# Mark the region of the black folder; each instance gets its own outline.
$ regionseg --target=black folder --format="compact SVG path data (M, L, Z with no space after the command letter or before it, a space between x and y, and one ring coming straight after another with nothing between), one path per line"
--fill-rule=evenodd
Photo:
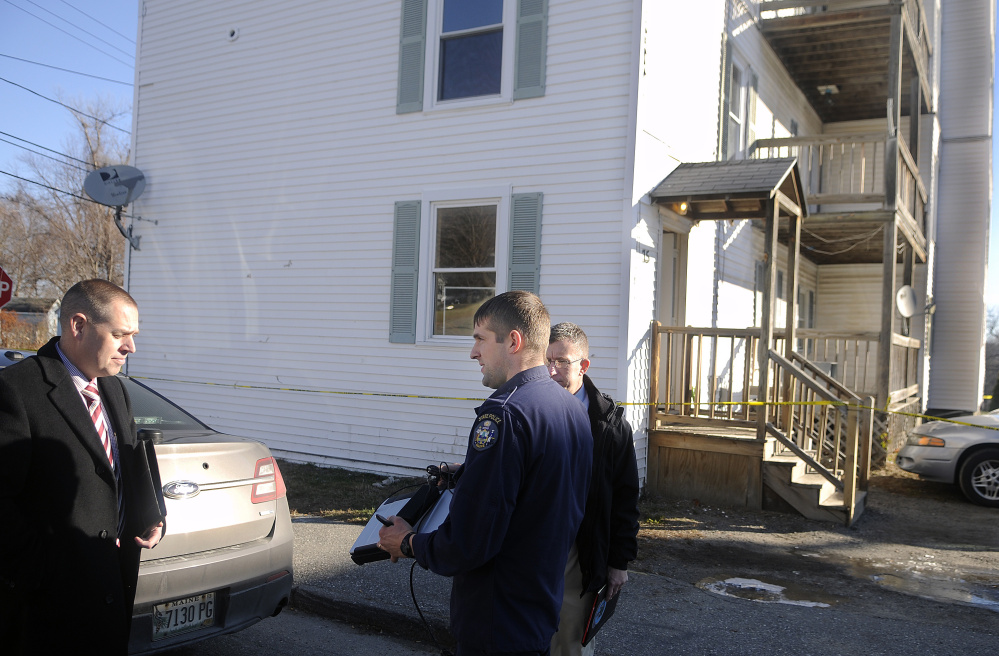
M597 593L591 606L587 610L586 624L584 630L581 642L583 646L587 645L613 614L620 596L620 592L611 599L607 599L607 587L605 584Z
M142 429L133 453L133 468L130 478L132 484L130 488L135 500L129 502L130 513L135 513L135 525L144 529L165 521L167 513L162 490L162 485L154 445L161 437L161 432Z

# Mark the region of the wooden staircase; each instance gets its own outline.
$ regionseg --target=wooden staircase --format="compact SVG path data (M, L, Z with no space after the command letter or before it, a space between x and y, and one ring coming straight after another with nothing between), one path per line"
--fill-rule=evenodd
M771 350L770 360L774 368L775 403L766 406L765 424L766 428L763 467L763 484L806 517L850 525L863 513L870 467L870 448L873 429L874 398L861 398L797 353L792 353L790 360Z
M804 461L791 453L776 454L772 453L763 460L763 484L804 516L814 520L828 521L849 525L862 514L867 491L858 491L854 499L853 508L849 507L842 491L820 474L808 472ZM767 440L765 451L770 452L777 440Z

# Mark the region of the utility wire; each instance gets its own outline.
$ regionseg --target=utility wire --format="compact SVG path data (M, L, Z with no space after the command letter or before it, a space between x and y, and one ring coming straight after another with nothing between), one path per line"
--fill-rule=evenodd
M88 166L88 167L92 166L90 162L84 161L46 147L40 145L8 133L0 131L0 134L17 140L56 154L69 159L79 162Z
M65 0L61 0L61 2L86 17L118 35L134 45L135 43L134 39L122 34L116 30L76 7Z
M113 83L129 86L133 86L133 83L121 81L85 73L29 60L1 53L0 52L0 57L3 57L23 62L70 73Z
M127 66L132 66L135 64L123 60L111 54L59 27L21 7L8 0L4 0L5 2L57 30L65 34L115 60Z
M111 209L110 207L86 197L53 187L44 184L39 182L15 175L6 171L0 170L1 173L17 179L66 195ZM143 219L123 212L121 216L126 218L150 221L147 219Z
M76 24L60 16L54 12L40 5L32 0L23 0L75 28L88 35L128 56L134 57L134 54L120 48L113 43L105 40L97 35L92 33Z
M68 163L63 160L31 149L22 145L6 139L0 138L0 142L4 142L19 148L21 148L36 155L46 158L85 172L90 171L88 169Z
M0 81L2 81L25 90L33 94L51 102L58 104L76 113L104 124L111 128L119 131L125 134L130 134L130 131L125 130L99 118L88 114L84 112L59 101L45 96L28 88L1 77Z
M0 173L4 174L22 181L37 185L44 188L82 200L93 203L100 204L93 200L70 192L46 185L42 183L15 175L6 171L0 170Z

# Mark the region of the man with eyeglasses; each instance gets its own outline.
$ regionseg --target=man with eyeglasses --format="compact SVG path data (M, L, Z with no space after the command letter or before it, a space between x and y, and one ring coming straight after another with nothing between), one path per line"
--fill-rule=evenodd
M593 441L593 473L582 524L570 553L565 572L565 586L558 633L552 639L551 656L564 656L594 653L595 641L590 641L584 648L581 644L587 614L597 592L606 584L608 599L613 598L628 580L627 565L637 554L639 482L632 430L624 416L624 408L616 405L611 397L600 392L586 374L590 364L588 340L582 329L574 323L565 322L552 326L546 357L550 374L555 381L579 399L586 409L590 422Z

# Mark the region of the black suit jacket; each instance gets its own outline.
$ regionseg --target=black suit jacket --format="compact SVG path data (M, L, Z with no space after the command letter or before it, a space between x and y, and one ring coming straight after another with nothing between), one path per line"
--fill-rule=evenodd
M93 423L69 373L55 349L56 337L34 356L0 371L0 601L0 644L14 653L54 653L58 648L76 651L89 645L107 653L126 653L140 552L133 539L149 527L137 525L156 510L149 508L149 497L131 492L152 485L150 472L139 452L129 396L117 377L98 378L99 390L118 441L126 519L120 547L116 546L118 516L116 480Z

